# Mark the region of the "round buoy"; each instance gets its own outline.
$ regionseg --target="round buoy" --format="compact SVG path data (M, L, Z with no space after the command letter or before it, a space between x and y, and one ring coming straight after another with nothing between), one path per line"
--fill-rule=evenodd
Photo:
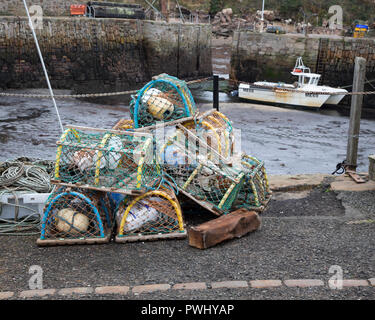
M173 114L174 108L173 103L168 100L166 95L161 91L155 88L151 88L143 95L142 99L142 103L147 104L148 110L153 117L159 120L164 120L169 118Z
M57 222L56 227L59 231L68 233L73 234L80 233L84 233L88 230L89 222L88 217L81 213L76 212L70 208L61 209L57 214L56 218Z

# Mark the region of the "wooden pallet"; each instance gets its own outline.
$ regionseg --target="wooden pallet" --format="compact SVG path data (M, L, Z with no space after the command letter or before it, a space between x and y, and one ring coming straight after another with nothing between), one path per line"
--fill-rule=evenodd
M184 239L187 237L187 233L184 229L184 231L171 233L161 234L143 235L141 234L133 236L125 236L127 235L121 236L117 235L115 239L115 242L120 243L137 242L142 241L152 241L161 240L180 239Z

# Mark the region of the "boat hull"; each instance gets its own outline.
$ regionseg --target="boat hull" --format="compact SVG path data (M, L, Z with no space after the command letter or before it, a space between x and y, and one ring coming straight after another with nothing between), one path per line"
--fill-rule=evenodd
M345 96L345 92L346 94L347 92L348 91L344 90L339 91L343 93L342 95L334 94L336 95L331 95L329 98L325 103L331 105L338 105Z
M298 90L287 91L276 88L266 88L252 87L254 86L240 84L239 88L238 93L239 98L247 99L255 101L265 102L275 104L281 104L306 107L319 108L330 98L330 95L326 95L317 93L298 92Z

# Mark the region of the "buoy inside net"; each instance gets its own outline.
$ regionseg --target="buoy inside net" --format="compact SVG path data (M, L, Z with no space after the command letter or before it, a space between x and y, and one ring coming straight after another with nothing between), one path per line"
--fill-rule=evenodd
M166 74L162 74L155 77L140 90L137 95L133 96L130 105L130 109L131 117L134 122L134 127L136 128L154 125L158 122L162 121L166 122L192 116L196 113L196 106L190 91L185 82L184 81Z
M78 189L71 190L64 187L60 187L54 192L51 195L47 201L43 214L40 240L86 239L95 238L104 238L109 234L114 222L110 200L107 193L97 191Z
M184 231L181 208L175 195L170 191L155 190L146 193L137 197L127 197L120 205L116 211L116 219L118 227L118 236L125 236L139 234L143 235L162 234L175 233L173 232Z

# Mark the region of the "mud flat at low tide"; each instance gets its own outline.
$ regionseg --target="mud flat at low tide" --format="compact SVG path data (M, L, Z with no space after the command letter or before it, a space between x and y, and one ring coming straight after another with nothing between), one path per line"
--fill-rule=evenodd
M242 151L265 160L267 171L271 174L332 173L337 163L345 160L349 119L340 115L334 110L328 114L245 103L232 103L220 103L220 111L232 119L235 129L241 130ZM35 99L8 97L1 97L0 102L0 146L2 151L0 155L0 161L11 159L21 156L35 157L54 160L56 150L56 142L61 134L55 112L49 99ZM127 104L107 105L91 103L74 99L57 101L62 119L64 125L72 124L109 129L115 124L116 120L127 116ZM358 171L368 171L368 155L374 153L375 147L375 131L374 120L362 119L359 144ZM45 94L47 90L41 89L35 89L27 92ZM208 103L200 106L202 111L212 108L212 104ZM56 94L66 94L66 91L57 91Z

